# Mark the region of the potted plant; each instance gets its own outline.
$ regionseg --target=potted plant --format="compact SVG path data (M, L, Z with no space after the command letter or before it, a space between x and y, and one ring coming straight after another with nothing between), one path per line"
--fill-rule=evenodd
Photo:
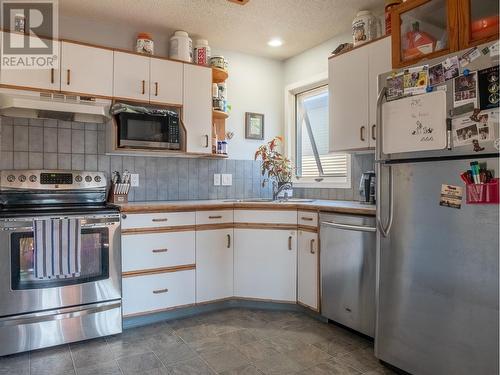
M282 137L277 136L267 143L259 147L255 154L255 161L259 158L262 159L261 169L262 175L265 177L262 182L263 187L270 180L272 180L273 186L273 200L276 200L281 194L286 199L292 195L291 191L292 187L291 181L292 177L292 168L291 161L279 151L279 147L283 140Z

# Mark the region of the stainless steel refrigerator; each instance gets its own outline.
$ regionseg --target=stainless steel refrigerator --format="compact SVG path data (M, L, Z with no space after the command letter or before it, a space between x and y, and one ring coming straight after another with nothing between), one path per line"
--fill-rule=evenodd
M404 146L413 139L425 140L422 127L418 130L418 124L408 124L412 116L400 110L389 111L391 104L384 95L380 95L378 104L377 175L378 185L377 220L377 312L375 342L375 354L381 360L414 375L460 374L499 374L499 206L495 204L467 204L464 184L459 175L470 168L469 163L476 160L493 170L496 178L500 173L498 152L492 140L499 138L498 118L490 123L494 134L489 141L479 141L480 151L473 151L473 144L461 146L449 131L449 124L440 124L433 135L437 150L416 151L410 145L405 153ZM434 102L432 111L417 113L416 117L433 112L438 120L440 109L448 117L459 118L460 108L454 110L452 81L447 81L445 94L427 93L413 98ZM459 209L440 205L442 184L464 188L463 201ZM467 66L470 72L498 65L498 57L483 55ZM389 129L385 124L393 120L390 116L400 116L400 128ZM379 77L379 87L386 86L388 73ZM383 151L390 149L384 142L391 142L397 152L389 153ZM445 60L446 56L425 63L432 65Z

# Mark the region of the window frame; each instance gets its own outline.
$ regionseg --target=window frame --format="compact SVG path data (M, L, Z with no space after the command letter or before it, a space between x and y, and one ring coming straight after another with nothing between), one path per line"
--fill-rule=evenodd
M285 88L285 152L288 158L290 158L295 166L297 165L297 126L296 95L304 92L313 90L329 84L327 71L316 76L309 80L303 81L290 85ZM292 180L294 186L301 188L341 188L350 189L352 186L351 172L352 168L351 158L350 154L346 153L347 159L347 172L345 177L337 177L331 176L319 177L299 177L294 173Z

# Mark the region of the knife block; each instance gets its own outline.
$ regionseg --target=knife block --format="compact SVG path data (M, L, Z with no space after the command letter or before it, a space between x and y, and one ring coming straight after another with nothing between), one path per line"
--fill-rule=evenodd
M117 184L112 184L111 187L108 199L108 202L113 203L128 203L128 193L130 189L130 184L119 183Z

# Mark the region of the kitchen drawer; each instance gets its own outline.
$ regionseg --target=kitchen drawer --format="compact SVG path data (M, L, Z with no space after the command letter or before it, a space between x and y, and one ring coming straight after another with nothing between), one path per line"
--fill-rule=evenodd
M196 224L199 225L212 224L229 223L233 223L233 210L220 210L216 211L196 211Z
M122 237L122 271L125 272L151 269L191 264L195 263L195 231L145 234L139 234L127 235Z
M317 212L305 211L298 211L298 224L304 226L317 227L318 225L318 216Z
M126 214L122 215L122 229L139 228L153 228L157 227L195 225L195 212L168 212L164 213L131 214Z
M195 303L195 270L186 270L174 272L123 278L123 312L124 316L153 312L159 310L167 309L179 306L189 305Z
M254 223L277 224L286 224L297 225L297 210L234 210L234 223Z

